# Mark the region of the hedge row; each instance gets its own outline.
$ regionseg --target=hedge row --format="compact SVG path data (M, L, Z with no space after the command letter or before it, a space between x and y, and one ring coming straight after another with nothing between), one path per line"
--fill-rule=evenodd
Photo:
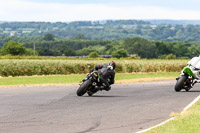
M95 68L93 67L97 64L102 64L107 63L110 61L101 60L97 61L71 60L18 60L14 59L16 60L0 60L0 76L21 76L42 75L47 75L64 74L68 75L69 74L75 74L88 73L90 69ZM121 60L123 61L117 60L116 63L117 63L116 72L118 73L122 73L143 72L180 72L187 62L186 60L170 61L172 60Z

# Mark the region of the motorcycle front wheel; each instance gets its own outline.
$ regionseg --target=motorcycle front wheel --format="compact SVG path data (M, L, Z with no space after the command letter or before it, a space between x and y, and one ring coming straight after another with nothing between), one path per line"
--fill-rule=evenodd
M183 87L186 82L187 77L184 75L180 77L177 81L175 87L175 91L177 92L181 91L181 89L185 88Z
M77 93L77 96L82 96L86 93L88 88L89 88L90 85L91 87L92 82L90 80L86 80L88 81L83 82L78 89L76 93Z

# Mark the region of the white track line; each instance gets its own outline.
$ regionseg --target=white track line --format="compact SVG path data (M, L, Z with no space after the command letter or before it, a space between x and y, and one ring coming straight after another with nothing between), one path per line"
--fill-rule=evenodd
M190 104L183 109L183 112L189 108L190 107L196 102L200 99L200 94L196 99L191 102Z
M142 133L148 131L152 129L160 126L170 121L171 120L172 120L176 117L173 117L157 125L144 130L136 132L137 133ZM200 99L200 94L198 97L193 100L190 104L185 107L181 113L182 113L192 106L192 105Z

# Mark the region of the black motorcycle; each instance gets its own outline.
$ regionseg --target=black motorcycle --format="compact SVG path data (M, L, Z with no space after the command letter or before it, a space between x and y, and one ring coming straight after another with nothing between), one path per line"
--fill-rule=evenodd
M102 85L100 78L100 76L99 72L95 70L88 74L87 79L83 80L83 81L80 85L80 86L77 91L76 94L77 92L77 96L82 96L86 93L90 96L91 96L98 91L99 91L97 88Z

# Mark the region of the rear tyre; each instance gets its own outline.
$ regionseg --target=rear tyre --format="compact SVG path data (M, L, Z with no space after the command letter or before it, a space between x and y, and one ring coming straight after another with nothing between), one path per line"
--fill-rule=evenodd
M178 92L182 90L180 89L183 89L184 82L186 81L187 77L183 75L183 76L180 77L177 81L175 87L175 91Z
M83 82L78 89L76 93L77 93L77 96L82 96L86 93L89 86L91 86L91 81L90 80L86 80L88 81Z

